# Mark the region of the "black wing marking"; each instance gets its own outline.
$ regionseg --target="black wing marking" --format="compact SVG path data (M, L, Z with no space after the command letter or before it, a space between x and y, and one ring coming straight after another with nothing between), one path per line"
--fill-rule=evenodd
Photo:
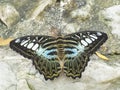
M105 33L96 31L85 31L81 32L75 33L65 36L66 41L69 41L69 43L65 48L65 52L66 56L64 64L64 71L66 74L66 76L74 78L79 77L80 79L81 75L81 74L84 70L87 65L87 64L89 60L89 56L93 54L107 39L107 35Z
M72 40L77 42L76 46L80 45L84 47L84 52L88 55L90 56L91 55L94 53L95 53L96 50L100 48L100 47L108 38L106 33L97 31L81 31L83 32L79 32L71 34L70 34L64 37L68 40Z
M53 56L52 55L48 55L54 52L55 51L56 51L56 48L52 48L51 44L52 44L53 41L55 41L55 38L50 36L38 36L34 35L36 36L27 36L18 38L10 42L10 46L11 48L19 53L25 57L33 60L33 64L34 64L37 70L39 70L39 72L43 74L46 80L49 79L53 80L56 77L58 77L61 71L61 67L58 61L58 58ZM52 54L54 55L56 53Z
M93 54L107 39L108 38L106 34L102 32L94 31L82 31L84 32L80 32L67 35L63 38L63 37L56 38L49 36L37 36L39 35L31 36L27 36L18 38L10 42L10 47L25 57L26 57L33 60L33 63L35 66L39 71L39 72L43 74L46 80L49 79L53 80L56 77L58 77L62 70L66 73L66 76L74 78L79 77L80 79L82 73L87 65L87 64L89 60L89 56Z
M36 54L36 50L39 49L40 45L42 48L42 46L46 41L50 41L54 39L53 37L47 36L40 36L36 35L34 36L27 36L21 37L11 41L10 44L10 48L11 48L25 57L31 59L33 59L35 54Z

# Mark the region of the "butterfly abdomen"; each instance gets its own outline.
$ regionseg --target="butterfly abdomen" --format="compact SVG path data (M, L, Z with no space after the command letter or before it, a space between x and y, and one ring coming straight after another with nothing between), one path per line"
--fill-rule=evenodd
M65 44L62 37L58 37L56 41L57 50L57 54L59 58L59 60L63 60L63 59L65 55L64 48L64 44Z

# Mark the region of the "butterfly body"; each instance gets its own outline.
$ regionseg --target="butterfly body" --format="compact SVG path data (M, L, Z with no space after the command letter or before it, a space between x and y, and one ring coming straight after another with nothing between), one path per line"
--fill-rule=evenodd
M25 57L26 57L33 60L33 63L38 71L42 74L43 74L46 80L49 79L53 80L54 78L59 76L61 72L63 72L67 75L66 76L74 78L81 77L81 74L84 70L89 60L89 56L93 54L107 39L107 35L105 33L96 31L81 31L83 32L79 32L71 34L64 36L58 36L57 38L50 36L38 35L30 36L26 36L18 38L12 41L11 40L10 46L11 48L19 53Z

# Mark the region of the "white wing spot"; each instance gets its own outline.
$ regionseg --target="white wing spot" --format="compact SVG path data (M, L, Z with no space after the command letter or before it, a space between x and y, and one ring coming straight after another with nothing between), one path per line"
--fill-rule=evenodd
M23 47L27 47L28 43L27 43L23 45L25 46Z
M39 43L43 38L42 36L39 40Z
M90 32L87 32L88 35L90 35Z
M34 38L33 42L37 41L35 40Z
M95 39L99 39L98 38L94 33L93 35L89 35Z
M96 39L92 38L91 37L92 41L96 41L94 40Z
M23 40L20 45L22 46L30 40L24 40L26 41Z
M29 49L33 47L34 43L29 43L27 47Z
M97 32L97 35L100 36L103 34L101 32Z
M80 36L82 36L82 33L79 33Z
M86 37L84 34L82 37Z
M88 38L85 38L86 42L90 43L89 44L93 42Z
M85 46L87 46L89 44L83 40L81 40L81 43Z
M75 35L75 36L79 38L81 37L76 34Z
M28 37L26 38L30 40L30 37Z
M32 48L32 50L36 50L39 46L39 44L35 44Z
M36 37L36 40L38 40L38 37Z
M19 43L20 41L20 39L16 39L15 42L15 43Z

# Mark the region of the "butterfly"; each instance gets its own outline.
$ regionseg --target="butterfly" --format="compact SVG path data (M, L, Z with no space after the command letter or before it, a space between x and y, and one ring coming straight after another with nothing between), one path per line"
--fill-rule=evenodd
M57 77L63 72L68 77L72 77L73 79L78 78L80 78L82 73L87 65L89 60L89 58L92 54L96 52L96 51L107 39L108 38L106 33L98 31L80 31L82 32L78 32L70 34L63 36L54 37L50 36L40 35L33 35L20 37L15 39L10 42L10 48L11 48L25 57L29 59L32 59L33 63L34 66L35 64L35 67L40 73L44 75L45 80L49 80L48 79L52 80Z

